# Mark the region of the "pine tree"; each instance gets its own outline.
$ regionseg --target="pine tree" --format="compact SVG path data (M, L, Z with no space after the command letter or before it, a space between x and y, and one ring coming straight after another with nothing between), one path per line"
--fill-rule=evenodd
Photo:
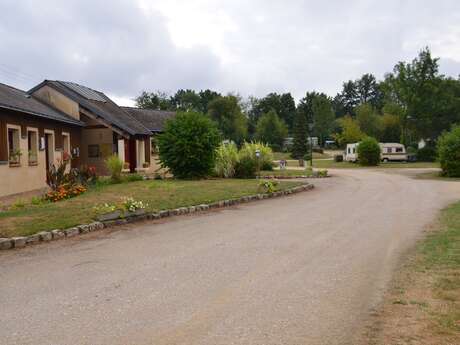
M305 114L301 111L297 111L294 119L293 130L293 138L292 157L295 159L301 159L307 154L308 150L308 144L307 123Z

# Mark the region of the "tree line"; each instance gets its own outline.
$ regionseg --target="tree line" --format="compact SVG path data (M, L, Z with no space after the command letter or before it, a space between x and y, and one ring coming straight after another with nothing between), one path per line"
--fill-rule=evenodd
M398 62L391 72L387 73L382 80L378 80L373 74L367 73L357 79L344 82L341 91L333 97L321 92L309 91L296 103L291 93L271 93L261 98L251 96L244 98L236 94L225 95L209 89L200 91L179 89L173 96L161 91L153 92L143 92L136 99L137 106L141 108L189 112L191 111L206 114L215 121L224 138L228 139L240 144L246 140L256 139L268 143L274 150L280 150L286 137L293 137L293 156L302 157L308 150L308 136L318 137L321 146L328 139L334 139L340 146L371 136L382 142L400 142L406 145L412 145L422 139L434 145L439 135L455 123L460 123L460 79L447 77L439 73L439 59L432 56L429 48L424 48L411 62Z

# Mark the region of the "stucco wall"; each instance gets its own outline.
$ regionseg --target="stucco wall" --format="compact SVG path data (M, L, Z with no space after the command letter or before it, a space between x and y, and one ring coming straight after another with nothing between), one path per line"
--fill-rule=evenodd
M20 160L21 165L18 167L11 167L7 164L0 165L0 197L8 195L21 193L39 189L46 187L46 164L45 151L38 150L37 157L38 164L34 166L29 166L28 159L28 145L27 138L19 137L19 146L22 153ZM52 140L52 149L54 153L54 163L57 164L58 159L62 158L62 151L56 151L54 148L54 140ZM20 126L8 125L8 127L20 130ZM28 130L38 130L37 128L27 127ZM45 130L45 133L53 133L55 131Z
M97 128L93 129L82 129L81 154L81 161L83 165L94 166L100 175L105 175L108 173L107 169L105 165L105 161L109 156L113 154L113 130L106 128ZM99 145L99 157L89 157L89 145Z
M46 85L34 92L33 95L39 98L45 102L51 105L65 113L79 120L80 119L79 108L79 104L71 100L54 89Z

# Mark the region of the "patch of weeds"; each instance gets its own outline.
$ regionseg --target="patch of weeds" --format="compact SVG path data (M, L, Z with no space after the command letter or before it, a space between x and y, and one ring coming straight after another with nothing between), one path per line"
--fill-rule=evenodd
M26 204L25 200L21 199L17 199L11 206L12 209L15 210L22 209L24 208Z
M408 304L407 301L406 301L402 299L396 299L398 300L394 300L392 304L399 305L406 305Z
M438 331L445 333L454 332L460 332L460 311L458 310L451 310L446 313L438 315L438 322L441 327L443 328Z
M423 308L427 308L428 307L428 303L419 301L412 300L410 301L409 302L410 305L415 305L419 306Z
M122 177L122 182L129 182L142 181L144 179L142 175L138 174L127 174Z
M31 198L31 204L35 206L37 206L50 203L50 201L43 198L44 197L39 197L35 196Z

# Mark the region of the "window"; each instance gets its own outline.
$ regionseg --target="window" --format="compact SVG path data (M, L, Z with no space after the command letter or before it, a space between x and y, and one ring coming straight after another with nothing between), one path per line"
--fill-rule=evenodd
M27 132L28 142L28 159L29 165L36 165L38 162L38 136L36 131L29 131Z
M351 152L351 148L348 148L348 154L352 153Z
M91 158L98 158L100 156L99 145L95 144L97 145L88 145L88 157Z
M20 141L19 130L17 129L12 128L8 128L8 144L9 160L10 164L15 165L19 165L20 163L20 158L21 154L20 147Z
M397 149L396 147L396 152L399 153L403 153L403 148L399 147Z
M357 153L356 152L356 148L353 148L353 154Z
M392 153L392 148L387 147L386 150L387 153Z

